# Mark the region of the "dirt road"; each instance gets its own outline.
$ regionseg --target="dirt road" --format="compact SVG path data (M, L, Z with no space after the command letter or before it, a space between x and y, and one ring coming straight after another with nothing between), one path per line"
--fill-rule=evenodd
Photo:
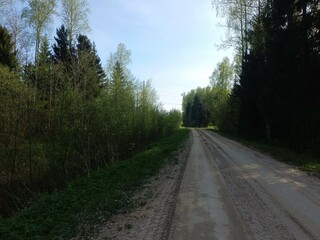
M193 140L190 153L178 196L178 200L169 237L171 239L296 239L320 239L320 182L317 178L308 176L304 173L290 166L276 161L269 157L211 132L200 130L192 130Z
M165 167L139 192L133 198L143 200L144 204L130 212L115 215L101 227L95 239L119 239L124 240L135 239L162 240L166 239L177 240L188 240L215 239L220 240L233 239L237 240L248 239L284 240L289 239L305 240L312 239L320 239L320 179L310 176L286 164L276 161L265 155L247 148L240 144L204 130L192 130L191 136L181 149L173 154Z

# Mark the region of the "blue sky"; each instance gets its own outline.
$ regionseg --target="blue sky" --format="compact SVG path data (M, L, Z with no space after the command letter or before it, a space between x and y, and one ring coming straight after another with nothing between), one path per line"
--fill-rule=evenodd
M140 80L152 79L153 86L157 91L159 99L165 109L169 110L173 108L181 109L182 98L181 93L189 91L199 86L204 87L209 84L209 77L217 64L225 55L232 59L232 50L218 50L216 46L224 38L226 29L217 26L218 21L223 21L217 18L214 9L212 11L211 0L163 0L159 1L151 0L91 0L90 5L91 12L89 21L91 27L90 38L96 43L97 51L105 67L110 52L115 52L119 42L124 43L131 52L132 62L130 68L133 74Z

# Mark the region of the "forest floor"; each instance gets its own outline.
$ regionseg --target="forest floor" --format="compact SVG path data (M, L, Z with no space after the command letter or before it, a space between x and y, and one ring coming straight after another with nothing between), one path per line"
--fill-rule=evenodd
M115 215L102 226L95 239L238 239L320 239L320 182L318 178L308 175L297 168L275 160L268 156L211 132L200 130L192 130L192 136L183 148L176 152L172 157L174 161L170 161L161 171L146 184L142 191L138 192L135 197L145 200L143 205L126 213Z

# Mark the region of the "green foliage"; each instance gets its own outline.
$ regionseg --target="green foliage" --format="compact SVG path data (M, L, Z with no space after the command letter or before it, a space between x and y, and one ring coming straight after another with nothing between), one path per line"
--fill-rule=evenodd
M53 46L53 56L56 62L60 62L60 61L67 65L66 66L66 67L71 64L72 59L72 55L74 51L74 50L73 46L71 46L69 41L68 40L68 33L69 35L68 28L67 30L63 24L56 32L57 36L55 37L54 38L56 42Z
M252 30L249 35L250 52L246 56L243 66L238 97L241 103L240 118L241 126L240 130L244 136L258 138L264 137L269 141L280 141L289 147L302 151L311 151L315 154L319 155L320 128L317 124L320 120L319 95L320 87L318 83L320 56L319 43L315 37L320 28L315 24L320 11L314 1L289 1L285 3L280 1L273 1L273 4L269 3L265 4L261 15L256 17Z
M87 0L62 0L61 3L61 12L60 16L63 23L69 30L69 35L68 39L71 45L74 41L74 37L90 30L89 22L88 17L90 10L88 6L89 5Z
M22 15L22 17L26 19L35 32L35 40L36 44L35 49L35 62L37 62L40 47L40 43L42 36L43 32L48 26L51 22L53 14L55 13L55 9L57 4L56 0L28 0L27 3L27 7L24 8Z
M165 162L170 153L178 148L182 142L188 136L188 130L184 129L180 129L170 137L161 140L150 146L140 153L125 161L122 161L93 174L89 177L80 179L72 183L63 191L54 193L50 195L42 195L37 203L21 212L12 218L4 220L0 220L0 238L9 240L20 239L70 239L80 233L80 237L87 237L93 232L86 227L89 225L93 226L103 222L119 211L124 211L133 206L132 198L134 191L140 188L143 183L151 176L155 174Z
M180 112L176 111L167 112L160 109L156 102L156 94L150 82L144 83L135 80L128 67L123 64L129 61L116 61L107 80L99 59L92 43L86 35L78 35L77 46L70 46L67 40L68 30L62 26L58 31L52 54L45 39L43 40L36 63L25 66L21 77L1 66L0 77L1 82L0 91L1 128L0 143L1 168L0 189L2 195L0 207L1 215L7 217L25 206L26 202L34 201L38 192L50 192L64 187L69 181L84 175L90 175L95 171L133 155L147 144L174 132L180 125ZM121 56L126 46L122 46L120 54L115 52L114 56Z
M226 57L221 61L223 62L218 63L216 68L210 78L210 82L212 86L212 94L214 97L213 105L211 110L211 114L213 117L215 125L220 129L225 119L225 115L227 114L227 103L229 96L231 87L231 83L233 79L233 68L228 58Z
M90 70L95 70L95 73L91 73L96 75L97 80L100 87L105 81L106 75L102 67L100 57L99 57L95 48L95 44L91 42L87 36L79 34L77 38L77 53L79 60L80 64L78 65L85 67ZM83 70L79 72L85 72L83 68Z
M1 65L9 67L11 69L16 69L18 66L17 57L16 59L16 54L14 51L14 45L13 45L11 36L6 28L0 25L0 63Z
M228 57L226 57L222 60L223 61L218 63L216 68L213 72L211 76L209 77L211 86L214 88L215 88L220 91L226 91L230 90L232 81L233 79L233 70L232 66Z
M277 0L267 1L258 1L244 0L235 2L219 1L212 2L223 10L228 19L227 24L233 34L231 40L237 40L228 43L234 45L238 52L236 59L236 80L230 96L227 101L220 105L218 113L223 113L221 117L215 113L220 121L215 122L219 129L229 133L237 134L248 139L263 140L272 145L275 143L308 156L320 156L320 130L319 126L320 118L319 96L320 86L318 81L320 65L319 19L320 13L318 1L281 1Z
M189 93L183 95L183 122L185 126L194 127L206 127L210 122L220 128L227 128L225 121L230 111L228 108L228 99L230 94L231 84L233 77L233 68L227 56L222 62L219 62L210 79L211 86L204 88L198 88L189 92Z
M198 88L196 89L198 90L193 90L186 94L183 94L183 122L184 126L189 127L204 127L208 125L208 112L206 111L206 107L204 104L204 100L205 96L204 93L204 89Z
M28 88L20 81L19 77L16 73L9 71L9 69L0 65L0 127L1 131L0 136L0 163L1 169L0 178L1 194L0 205L3 213L7 213L8 210L14 208L17 203L14 199L8 200L8 195L15 190L15 184L21 173L26 171L26 167L21 164L22 157L25 153L22 146L25 146L28 137L30 125L29 122L29 115L32 98L34 95L33 89ZM15 197L19 196L16 192Z
M112 74L114 69L113 69L117 61L122 66L125 73L127 77L132 77L128 67L129 67L129 63L130 65L132 61L131 58L131 51L127 49L125 45L123 43L119 43L117 47L117 51L114 53L110 53L110 55L108 59L107 67L106 69L107 77L110 77Z

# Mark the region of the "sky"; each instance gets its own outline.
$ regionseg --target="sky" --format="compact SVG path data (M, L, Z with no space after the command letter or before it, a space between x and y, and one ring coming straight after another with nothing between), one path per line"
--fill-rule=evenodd
M89 34L91 40L95 42L97 50L105 68L110 52L115 52L119 43L124 43L131 52L132 63L129 67L134 76L143 82L152 78L152 85L156 89L160 102L165 110L177 109L181 110L182 98L181 94L196 88L209 85L209 77L218 63L226 56L233 58L232 50L218 50L218 46L226 35L226 28L216 26L224 19L217 17L215 12L212 8L211 0L95 0L89 1L91 13L89 19L91 30Z

